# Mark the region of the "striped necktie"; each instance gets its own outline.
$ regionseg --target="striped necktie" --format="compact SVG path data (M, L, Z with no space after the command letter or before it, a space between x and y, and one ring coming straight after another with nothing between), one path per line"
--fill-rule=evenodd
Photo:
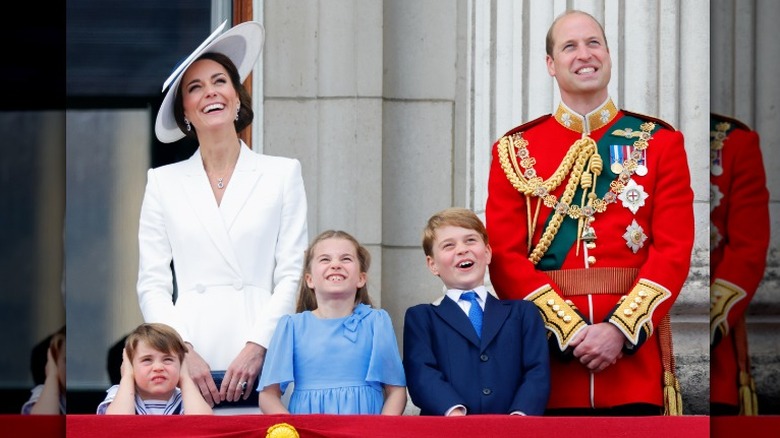
M479 338L481 338L481 334L483 317L483 311L479 304L478 299L477 293L473 291L469 291L462 294L459 299L469 301L471 304L468 316Z

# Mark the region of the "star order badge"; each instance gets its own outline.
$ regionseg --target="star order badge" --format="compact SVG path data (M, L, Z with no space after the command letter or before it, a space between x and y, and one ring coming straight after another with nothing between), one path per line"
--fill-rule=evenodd
M619 194L618 199L622 200L622 205L630 210L635 215L639 208L645 205L645 201L649 195L644 190L642 185L638 185L633 179L630 179L623 191Z
M722 236L718 228L714 223L710 222L710 250L716 249L720 244L722 240Z
M710 184L710 210L711 212L720 205L720 202L724 195L719 189L719 187L715 184Z
M633 219L632 224L626 227L626 232L622 235L626 241L627 246L631 249L634 254L641 248L644 246L644 242L647 240L648 236L644 232L643 228Z

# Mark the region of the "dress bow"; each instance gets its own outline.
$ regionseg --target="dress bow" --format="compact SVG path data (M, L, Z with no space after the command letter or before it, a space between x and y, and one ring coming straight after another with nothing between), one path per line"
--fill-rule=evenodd
M370 307L361 303L356 306L352 314L344 320L343 324L344 326L344 336L349 340L354 343L357 341L357 331L360 321L370 314Z

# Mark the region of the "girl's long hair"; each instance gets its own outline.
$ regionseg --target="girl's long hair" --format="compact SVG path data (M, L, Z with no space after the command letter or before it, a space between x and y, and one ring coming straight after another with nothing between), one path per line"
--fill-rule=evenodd
M370 265L371 259L369 251L363 246L351 235L345 231L337 230L328 230L319 234L311 243L305 253L304 260L304 268L300 280L299 292L296 312L299 313L307 310L312 311L318 308L316 297L313 289L309 288L305 279L306 274L311 275L311 264L313 260L315 246L325 240L335 238L347 240L351 242L355 247L360 267L361 273L368 273ZM368 280L364 285L357 289L355 297L355 304L362 303L373 307L368 291Z

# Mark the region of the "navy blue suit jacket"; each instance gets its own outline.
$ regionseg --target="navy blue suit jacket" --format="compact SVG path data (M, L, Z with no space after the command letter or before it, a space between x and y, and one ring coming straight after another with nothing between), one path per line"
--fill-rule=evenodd
M549 352L544 324L534 303L521 300L499 300L488 293L484 312L482 340L478 337L466 314L453 300L446 296L437 303L416 305L408 309L405 316L403 339L403 365L412 402L421 409L420 415L444 415L448 409L459 404L465 405L468 414L508 414L518 410L528 415L543 415L550 392Z

